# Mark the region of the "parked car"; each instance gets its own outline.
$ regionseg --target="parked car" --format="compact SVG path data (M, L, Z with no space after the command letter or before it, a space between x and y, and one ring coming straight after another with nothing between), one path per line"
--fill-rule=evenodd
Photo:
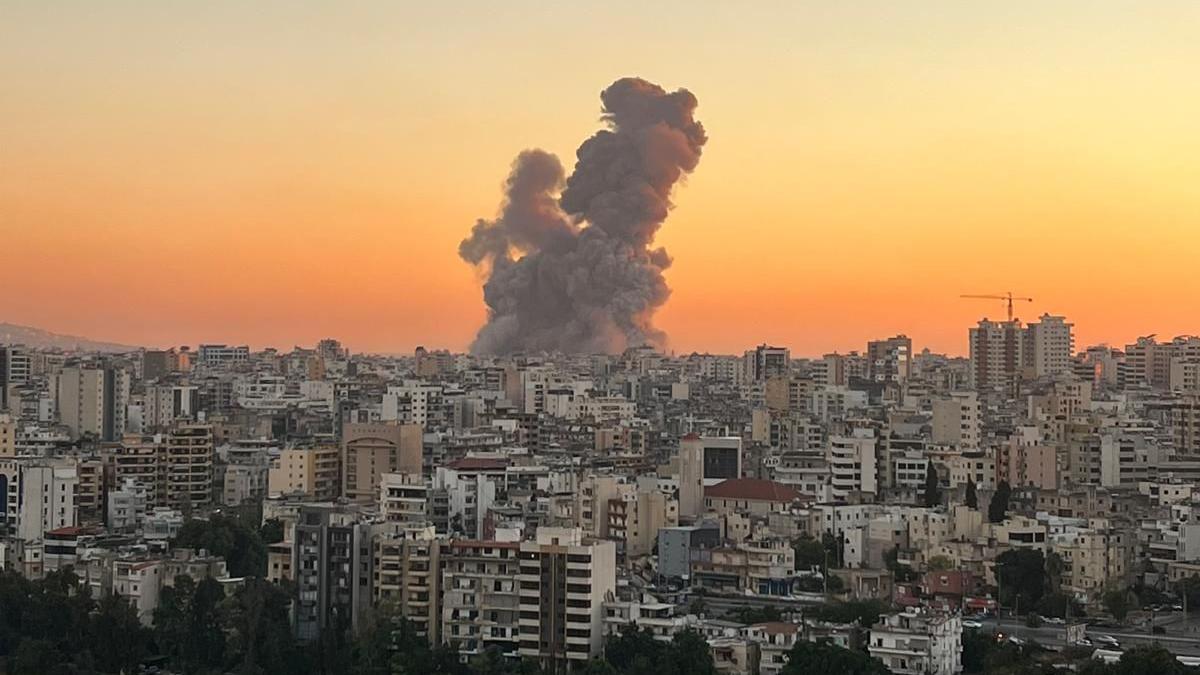
M971 619L967 619L962 622L963 628L976 629L980 629L984 626L980 621Z

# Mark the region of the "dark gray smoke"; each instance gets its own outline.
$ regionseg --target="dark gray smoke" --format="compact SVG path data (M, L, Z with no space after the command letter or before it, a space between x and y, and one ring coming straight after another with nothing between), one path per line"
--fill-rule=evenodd
M629 346L665 344L665 334L653 326L653 315L670 294L662 273L672 261L663 248L650 248L670 209L670 192L677 181L696 167L706 138L702 125L692 118L697 99L685 89L669 93L656 85L637 78L622 78L600 93L606 126L579 146L574 172L567 178L557 157L538 149L520 153L506 182L505 198L499 217L493 221L479 220L459 248L460 257L487 273L483 296L490 311L471 348L475 353L506 354L517 352L618 352Z

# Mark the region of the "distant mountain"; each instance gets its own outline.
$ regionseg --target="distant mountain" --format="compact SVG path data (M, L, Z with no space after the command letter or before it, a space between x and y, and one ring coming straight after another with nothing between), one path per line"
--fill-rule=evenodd
M0 344L20 344L35 348L55 348L64 350L75 351L107 352L114 353L136 351L140 347L97 341L82 337L58 334L36 328L0 322Z

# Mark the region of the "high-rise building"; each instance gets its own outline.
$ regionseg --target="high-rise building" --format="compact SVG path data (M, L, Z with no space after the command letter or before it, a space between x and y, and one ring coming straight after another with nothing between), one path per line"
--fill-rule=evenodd
M884 340L870 341L867 346L867 378L876 382L904 382L912 375L912 339L904 335L898 335Z
M42 540L46 533L59 528L76 526L78 519L76 496L78 485L78 477L74 463L67 460L12 460L0 461L0 501L5 507L4 516L9 532L26 541Z
M1025 362L1024 352L1025 340L1023 328L1019 320L995 322L984 319L969 330L971 385L978 390L998 390L1014 394L1019 384Z
M58 377L58 409L61 423L69 429L74 438L89 435L101 441L116 441L124 434L131 386L130 373L123 368L114 366L77 365L63 368Z
M547 671L558 672L581 666L601 652L604 638L604 601L616 588L615 544L610 541L584 540L579 529L538 528L536 541L521 542L519 550L519 655L523 658L536 659Z
M165 436L165 446L163 460L160 464L163 479L160 483L160 489L165 491L168 504L186 512L211 505L212 501L213 471L215 450L212 427L207 425L180 425Z
M0 458L10 458L16 456L16 440L17 424L12 416L4 412L0 412Z
M681 438L677 460L678 466L679 513L682 518L695 518L704 512L704 447L700 435L692 433Z
M362 503L373 503L378 496L382 473L404 473L421 475L423 471L423 428L418 424L376 423L350 423L343 426L342 436L343 497Z
M470 658L496 649L500 655L515 659L518 655L520 602L517 579L520 544L515 542L455 540L448 543L442 575L441 641L454 647L460 655Z
M770 346L764 344L745 352L743 361L746 379L750 381L762 381L774 376L785 376L789 374L790 368L790 352L787 348Z
M1033 376L1040 377L1054 375L1070 371L1072 367L1072 360L1074 345L1074 338L1072 332L1073 324L1066 322L1064 317L1045 314L1038 321L1028 324L1025 330L1025 344L1023 351L1026 365L1032 368Z
M30 353L22 347L9 345L10 346L0 346L0 411L8 410L10 406L9 395L10 387L24 385L29 383L32 369L32 361Z
M300 507L293 537L293 568L296 587L296 600L293 607L297 638L305 641L316 640L326 628L341 630L347 628L356 629L371 604L373 567L372 538L381 527L367 522L355 505L305 504Z

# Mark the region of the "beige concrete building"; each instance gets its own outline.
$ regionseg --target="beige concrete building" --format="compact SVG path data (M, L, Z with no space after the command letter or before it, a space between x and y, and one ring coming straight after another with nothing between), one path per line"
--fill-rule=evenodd
M16 439L16 423L10 415L6 413L0 413L0 458L10 458L15 456L16 452L15 437Z
M184 511L207 507L212 504L213 470L215 451L212 427L207 425L190 424L178 426L165 436L165 453L160 467L164 479L158 488L165 493L168 504Z
M616 590L615 544L610 541L585 540L579 529L539 528L536 541L520 542L518 582L519 586L518 653L521 658L535 659L544 667L556 672L580 666L601 653L604 640L604 603Z
M375 536L373 543L373 599L375 604L393 603L414 626L419 634L426 637L430 644L441 644L442 586L441 576L449 540L436 538L432 527L421 531Z
M953 392L949 396L936 399L932 402L932 427L931 440L936 444L953 446L965 449L974 449L979 447L980 439L980 406L977 395L973 392Z
M473 657L492 649L509 658L518 657L520 600L516 576L519 569L518 559L520 544L516 542L454 540L447 545L442 574L441 641L452 646L463 656Z
M278 458L272 461L268 474L268 495L273 496L294 494L303 495L315 501L333 501L341 494L341 450L335 446L316 446L301 448L289 448L282 450Z
M361 503L373 503L378 497L382 473L394 473L423 474L423 458L422 449L423 433L421 424L375 423L352 423L344 425L342 445L343 497Z

